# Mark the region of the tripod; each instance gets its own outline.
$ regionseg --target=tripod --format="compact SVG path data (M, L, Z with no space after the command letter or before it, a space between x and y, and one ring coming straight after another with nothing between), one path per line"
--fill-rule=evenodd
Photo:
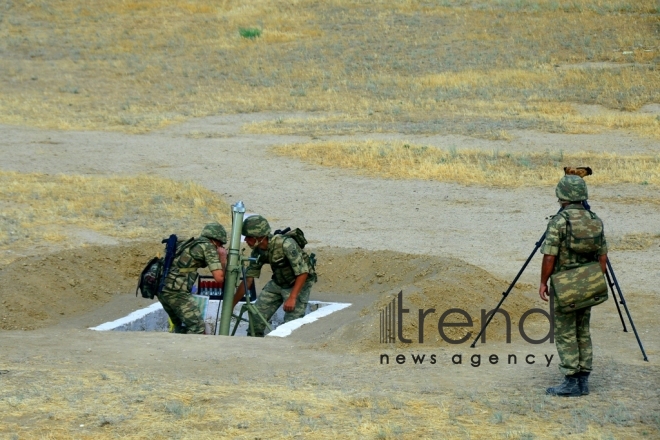
M628 332L621 310L620 304L624 307L629 321L643 355L643 359L648 362L648 359L636 329L622 292L615 275L611 264L608 257L607 264L606 279L612 294L623 328L623 332ZM509 294L533 257L536 252L541 246L546 236L545 232L535 245L535 247L511 283L506 291L502 293L502 297L498 304L492 313L490 313L486 322L470 347L475 348L476 343L484 332L494 316ZM617 301L616 293L618 293L619 298Z

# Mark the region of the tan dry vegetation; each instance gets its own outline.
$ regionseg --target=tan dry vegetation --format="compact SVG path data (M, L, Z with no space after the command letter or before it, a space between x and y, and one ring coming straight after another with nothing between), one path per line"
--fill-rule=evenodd
M623 197L619 196L615 197L607 197L603 198L603 202L612 202L625 204L640 205L648 204L653 205L660 205L660 193L656 197L650 196L628 197Z
M585 410L581 399L566 400L560 405L550 398L536 393L511 392L507 397L476 391L437 391L429 389L426 393L415 393L402 389L388 395L360 385L358 389L346 389L318 384L310 373L288 372L289 385L281 384L282 378L271 378L275 383L267 386L251 383L222 383L217 380L171 379L163 382L161 375L128 370L120 372L105 368L74 375L65 370L22 369L21 380L6 377L0 396L0 408L3 418L0 434L24 433L33 438L62 439L66 438L103 439L122 437L138 439L165 438L190 438L203 439L226 438L282 438L347 439L442 438L453 439L476 438L535 439L572 438L599 440L615 437L625 439L652 437L659 431L651 425L631 424L629 408L636 404L623 396L617 401L595 401Z
M585 152L577 153L551 152L527 154L511 153L496 151L490 153L476 150L462 150L413 145L402 142L368 141L355 142L324 141L314 143L286 145L272 148L276 154L292 156L319 165L354 169L361 173L390 178L436 180L470 185L474 184L507 187L555 185L565 166L589 166L597 172L587 178L589 183L598 185L628 183L660 186L660 156L620 155L613 153L599 153Z
M158 238L174 233L198 234L200 228L208 221L218 221L225 224L229 219L229 207L225 201L211 191L194 182L179 182L153 176L120 177L30 174L0 171L0 249L25 249L41 241L56 242L65 240L72 229L79 228L95 231L106 236L125 239Z
M486 3L468 0L455 2L334 0L320 3L312 0L239 2L234 0L96 1L93 8L81 0L63 2L32 1L8 3L0 13L0 49L5 54L0 62L0 122L70 129L95 129L143 132L191 117L230 112L275 111L321 111L340 115L336 119L279 124L296 133L348 133L359 131L452 132L496 139L508 139L507 130L528 128L572 133L624 128L644 136L659 136L658 116L631 112L647 103L660 103L660 52L656 32L659 11L656 0L499 1ZM580 116L569 103L597 104L630 112L623 116ZM607 61L612 68L559 69L555 66L574 65ZM259 28L262 36L252 39L241 38L239 28ZM249 127L252 131L272 130L272 124Z
M626 234L621 237L612 239L608 239L608 249L617 251L636 250L645 250L657 245L660 241L660 233L635 233L631 234Z

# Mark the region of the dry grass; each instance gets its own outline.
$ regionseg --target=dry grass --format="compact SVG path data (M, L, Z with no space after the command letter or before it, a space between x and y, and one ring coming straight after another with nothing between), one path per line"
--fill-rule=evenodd
M657 35L659 9L656 0L573 0L429 1L278 0L222 1L198 0L128 1L98 0L92 6L81 0L56 2L36 1L8 3L0 8L0 122L62 129L95 129L143 132L192 117L229 112L279 111L318 111L340 115L338 120L307 121L287 127L292 132L348 133L360 131L448 132L505 140L510 130L534 128L548 131L576 133L623 128L645 136L659 136L659 116L632 112L645 104L660 102L660 52ZM623 115L581 116L569 103L597 104L627 112ZM260 29L257 38L241 38L240 29ZM273 126L261 125L250 130L270 130ZM597 69L586 63L608 62ZM583 68L561 69L565 64Z
M623 197L619 196L615 197L608 197L602 199L606 202L623 203L623 204L640 205L648 204L655 205L660 205L660 193L654 197L653 196L629 197Z
M654 438L658 433L657 427L634 419L626 403L591 400L586 410L583 399L566 399L560 402L538 393L512 393L508 395L471 391L428 390L421 393L398 390L395 397L371 391L335 389L331 387L298 384L293 386L275 383L269 385L199 382L193 379L164 381L159 377L137 373L107 370L82 372L77 375L50 370L29 372L23 369L20 380L5 377L0 395L0 409L3 420L0 433L8 438L45 438L49 439L172 438L200 439L223 438L257 439L292 438L334 439L338 438L383 439L408 438L443 438L454 439L477 438L535 439L572 438L603 440L610 438Z
M620 238L608 239L608 248L614 250L620 251L631 250L645 250L654 246L660 242L660 233L634 233L624 235Z
M390 178L434 180L469 185L475 184L480 185L508 187L555 185L563 173L564 166L590 166L596 173L587 178L589 183L598 185L628 183L644 185L660 186L660 156L624 156L606 153L556 153L514 154L496 151L488 153L482 151L447 149L407 144L402 142L367 141L361 142L340 142L330 141L282 146L272 149L276 154L292 156L319 165L354 169L361 173Z
M61 175L27 174L0 171L0 249L20 249L27 248L43 240L53 242L66 240L69 234L77 229L94 231L105 236L128 239L146 238L155 239L174 233L198 234L204 223L216 220L226 224L229 219L229 207L219 196L193 182L179 182L151 176L125 177L92 177Z

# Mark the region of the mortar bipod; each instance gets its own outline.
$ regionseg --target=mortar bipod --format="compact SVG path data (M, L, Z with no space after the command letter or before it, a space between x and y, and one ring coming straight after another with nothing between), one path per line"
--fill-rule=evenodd
M254 330L253 317L256 319L260 319L271 332L273 329L269 322L265 318L254 305L251 301L250 294L247 283L246 270L244 262L255 261L257 259L241 257L241 264L242 276L244 291L245 304L242 305L238 315L232 313L232 316L235 320L235 324L230 336L234 336L241 321L248 321L248 334L251 336L255 336ZM248 314L248 318L246 319L242 317L247 310Z

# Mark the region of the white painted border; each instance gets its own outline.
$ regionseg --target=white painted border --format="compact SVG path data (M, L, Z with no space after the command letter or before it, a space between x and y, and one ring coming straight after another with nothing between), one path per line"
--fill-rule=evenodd
M280 325L272 332L266 335L276 337L287 337L295 330L306 324L312 323L321 318L348 307L352 305L351 303L328 303L324 301L309 301L309 304L318 304L320 307L315 311L308 314L301 318ZM110 331L122 326L129 324L150 314L163 308L159 301L147 307L133 312L126 316L113 321L104 323L98 326L89 328L90 330L101 331ZM320 304L328 304L323 306Z
M128 324L160 309L162 309L162 306L160 302L156 302L148 307L135 311L124 317L118 319L114 321L104 323L96 327L89 328L90 330L103 331L109 331L126 324Z
M304 325L314 322L320 318L326 316L335 312L351 306L351 303L332 303L323 307L322 307L311 313L303 317L283 324L279 326L273 331L265 335L268 337L287 337L295 330Z

